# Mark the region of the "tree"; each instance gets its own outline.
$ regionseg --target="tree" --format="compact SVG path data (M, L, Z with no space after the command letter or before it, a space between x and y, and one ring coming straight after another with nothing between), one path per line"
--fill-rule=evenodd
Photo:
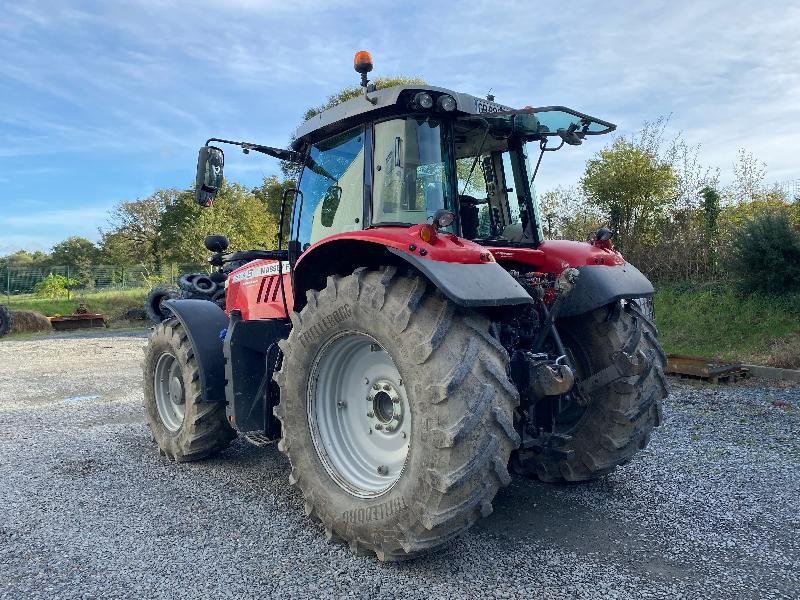
M545 224L545 236L551 239L587 240L595 234L597 230L606 223L606 219L596 207L588 202L582 191L573 187L564 187L560 186L543 194L540 198L540 206Z
M752 219L748 220L733 239L733 272L738 274L745 290L779 294L800 289L800 232L792 226L787 212L782 210L764 212Z
M273 242L273 247L277 249L278 241L277 237L281 216L281 210L284 194L286 191L295 187L294 182L289 179L279 180L277 176L264 177L261 186L253 189L252 192L259 200L263 205L268 219L275 224L276 230L275 238ZM289 193L286 198L287 207L285 207L283 237L281 241L281 247L285 249L288 239L290 226L292 203L294 199L293 194Z
M65 297L69 297L69 290L78 285L78 280L61 275L51 273L35 285L34 288L36 295L41 298L48 298L52 299Z
M273 248L277 237L277 223L269 216L265 203L252 191L239 184L225 182L218 193L212 208L204 209L195 204L193 193L188 190L177 195L174 202L166 206L160 225L160 238L167 259L177 262L205 262L209 253L204 244L205 236L212 234L220 234L229 237L231 249Z
M601 210L608 218L615 235L615 245L624 250L631 250L644 243L656 232L656 225L676 197L678 182L671 164L661 159L651 151L636 145L625 139L619 138L588 161L585 172L581 180L581 186L589 202Z
M112 228L107 231L102 231L101 247L107 252L112 249L116 253L125 253L128 264L144 263L153 265L160 272L165 249L162 241L161 218L166 209L175 203L176 199L181 192L173 188L169 188L156 191L146 198L122 202L111 211L109 220Z
M13 267L37 267L46 266L50 263L50 259L49 255L41 251L35 251L31 252L23 249L1 258L0 259L0 264Z
M737 158L733 165L733 183L727 192L728 199L735 205L760 199L765 191L766 164L758 159L751 153L740 147L737 153Z
M72 236L57 244L52 248L51 255L51 260L54 265L76 267L95 263L99 255L99 251L95 244L85 238L77 236Z

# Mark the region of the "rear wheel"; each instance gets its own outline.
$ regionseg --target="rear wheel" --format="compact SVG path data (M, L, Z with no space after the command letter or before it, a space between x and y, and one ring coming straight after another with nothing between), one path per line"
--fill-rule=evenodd
M652 430L662 422L662 401L667 395L667 383L663 371L666 364L666 357L657 340L655 327L632 302L618 302L559 323L559 331L577 369L583 388L582 395L572 394L571 399L554 418L555 432L570 438L565 445L555 448L546 448L525 458L538 478L545 481L586 481L611 472L618 466L626 463L649 442Z
M0 305L0 337L6 335L11 329L13 325L13 319L11 314L9 310L4 305Z
M292 313L293 328L287 341L281 343L285 357L275 378L281 389L281 400L274 413L282 422L283 437L279 445L292 464L290 483L299 486L304 496L306 513L322 520L328 537L345 540L355 552L372 551L382 560L399 560L430 550L466 530L476 519L491 512L491 502L499 487L511 481L506 467L511 450L520 442L511 422L519 396L505 373L509 356L489 334L489 322L476 315L464 313L419 277L398 276L391 266L380 271L358 270L348 277L330 276L324 290L307 292L308 303L299 314Z
M171 318L156 326L145 349L144 374L144 404L148 424L161 452L176 462L196 460L208 457L227 447L236 434L226 420L224 402L202 403L198 366L191 343L182 325L175 318Z

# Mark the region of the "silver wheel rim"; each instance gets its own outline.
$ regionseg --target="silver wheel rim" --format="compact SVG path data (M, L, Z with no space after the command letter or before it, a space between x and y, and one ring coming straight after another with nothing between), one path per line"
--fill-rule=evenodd
M342 489L357 497L375 497L387 492L400 478L407 459L411 436L411 416L409 404L400 374L388 352L370 336L356 332L345 332L329 340L318 352L313 362L308 387L307 413L313 443L321 462L330 476Z
M169 431L174 432L179 429L184 419L185 409L184 388L180 365L175 356L169 353L164 353L159 358L156 364L154 379L154 393L158 412L162 422Z

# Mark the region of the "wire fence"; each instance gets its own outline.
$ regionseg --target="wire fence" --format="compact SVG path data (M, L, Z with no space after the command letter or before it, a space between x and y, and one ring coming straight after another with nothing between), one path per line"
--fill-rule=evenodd
M69 282L67 287L69 291L84 292L152 287L160 284L176 286L181 275L198 272L209 272L208 264L166 264L159 269L145 265L124 266L94 265L80 267L66 266L28 267L0 266L0 293L6 296L37 293L37 285L52 275L66 278Z

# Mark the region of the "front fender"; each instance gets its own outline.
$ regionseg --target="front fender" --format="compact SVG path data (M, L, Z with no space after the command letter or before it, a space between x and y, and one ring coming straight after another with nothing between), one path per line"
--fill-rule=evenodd
M229 319L226 313L216 304L206 300L188 299L166 301L166 305L184 327L188 336L197 361L200 377L201 397L200 402L211 403L225 403L225 369L223 349L223 333L228 327Z
M580 275L573 289L565 299L558 313L559 318L583 314L618 300L653 296L654 290L652 284L638 269L629 263L617 266L587 265L578 267Z

